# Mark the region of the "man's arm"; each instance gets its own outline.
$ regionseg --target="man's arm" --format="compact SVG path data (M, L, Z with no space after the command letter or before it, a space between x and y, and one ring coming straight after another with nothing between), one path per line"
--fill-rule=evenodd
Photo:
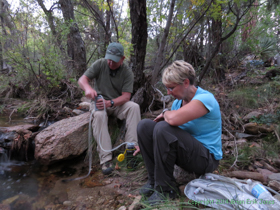
M122 92L122 95L117 98L113 99L114 103L114 106L118 106L122 105L130 100L131 97L131 93L127 92Z
M83 89L85 92L85 96L88 98L93 99L97 96L97 92L91 87L89 83L90 81L90 80L87 76L83 75L79 78L78 83L81 89Z
M118 106L122 105L130 100L131 94L132 93L126 92L122 92L122 95L114 99L112 99L114 102L114 106ZM101 99L99 99L96 104L98 109L104 109L103 106L103 100ZM105 104L106 108L109 107L111 107L111 100L105 100Z

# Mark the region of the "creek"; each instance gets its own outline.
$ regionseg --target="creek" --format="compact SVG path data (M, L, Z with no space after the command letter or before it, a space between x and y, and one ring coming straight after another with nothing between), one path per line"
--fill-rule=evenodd
M127 167L121 163L119 170L115 172L115 177L107 177L102 174L98 162L93 163L91 174L85 179L66 182L61 181L84 176L88 173L88 157L84 154L73 159L60 162L47 166L40 165L35 159L27 161L23 161L19 160L19 155L10 157L8 152L3 144L3 136L8 134L0 133L0 209L25 210L40 210L51 209L55 210L66 209L91 209L117 209L122 205L126 206L131 205L134 197L128 196L132 193L138 192L135 188L140 186L134 180L138 175L140 171L130 172L124 169ZM28 124L21 116L14 116L9 124L9 116L0 116L0 128L14 126ZM125 170L120 171L121 167Z
M0 147L0 184L1 188L0 197L0 202L8 198L18 195L23 194L28 195L33 197L37 194L38 188L38 171L34 160L26 162L26 161L15 160L11 160L9 156L9 152L4 149L5 148ZM0 116L0 127L9 127L13 126L26 124L25 119L21 116L14 115L10 121L9 116ZM0 139L4 138L4 134L0 134Z

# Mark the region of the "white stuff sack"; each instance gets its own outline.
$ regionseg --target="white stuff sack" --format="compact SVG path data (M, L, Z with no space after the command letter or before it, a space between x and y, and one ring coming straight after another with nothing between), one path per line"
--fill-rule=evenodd
M271 209L269 205L251 195L246 189L248 189L248 184L241 180L233 179L214 174L208 173L199 178L192 181L187 184L184 190L184 194L193 201L192 204L200 204L211 207L217 209L223 209L232 210L237 209L260 210L269 210Z

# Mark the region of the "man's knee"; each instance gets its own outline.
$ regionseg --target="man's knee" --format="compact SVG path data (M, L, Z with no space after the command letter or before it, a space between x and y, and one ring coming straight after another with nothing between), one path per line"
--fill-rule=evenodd
M126 103L132 111L139 111L140 113L140 108L138 104L134 102L130 101L129 101Z
M106 115L106 114L103 109L103 111L99 110L101 111L95 111L93 115L95 121L96 119L98 121L99 120L103 120L104 119L104 115Z

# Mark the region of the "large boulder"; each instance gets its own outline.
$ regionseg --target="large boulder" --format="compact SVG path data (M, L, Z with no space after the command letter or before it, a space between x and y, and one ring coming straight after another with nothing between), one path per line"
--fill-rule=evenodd
M57 122L51 125L42 131L36 136L35 141L35 159L39 161L42 165L49 165L55 162L72 158L81 155L88 147L88 125L90 116L90 112L88 112L78 116L65 119Z

